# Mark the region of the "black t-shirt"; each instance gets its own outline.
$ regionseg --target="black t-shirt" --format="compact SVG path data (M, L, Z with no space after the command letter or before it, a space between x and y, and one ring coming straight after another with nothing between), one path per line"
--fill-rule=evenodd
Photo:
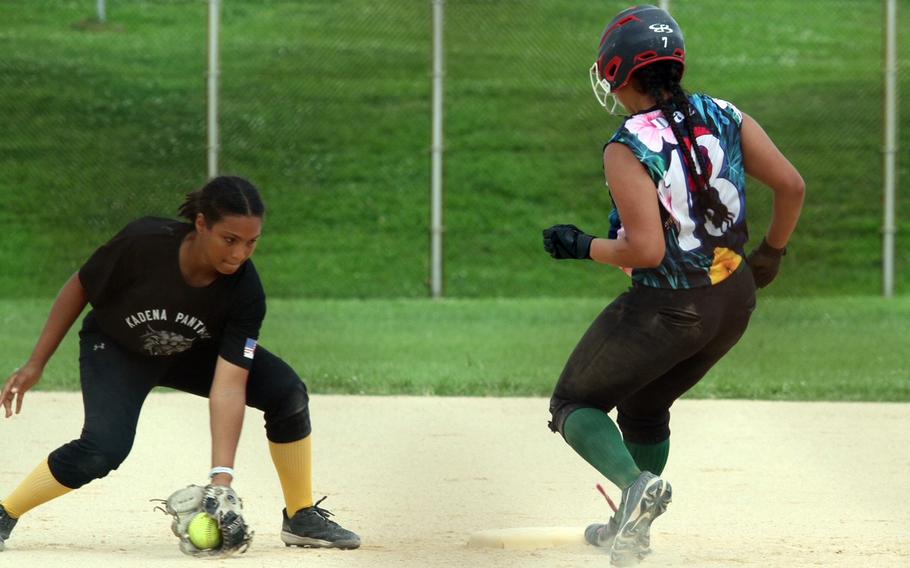
M233 274L220 276L206 287L192 287L185 282L179 268L179 248L183 238L194 229L191 224L163 218L145 217L130 223L107 243L96 250L79 271L79 277L93 309L92 314L102 331L124 348L134 353L151 357L164 357L178 354L205 344L215 345L223 359L247 369L251 366L261 325L265 315L265 296L257 271L249 259Z

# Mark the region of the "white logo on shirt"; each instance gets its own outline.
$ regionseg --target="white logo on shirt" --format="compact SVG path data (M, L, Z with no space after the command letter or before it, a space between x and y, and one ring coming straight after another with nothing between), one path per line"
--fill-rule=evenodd
M167 313L165 309L148 309L146 310L140 311L126 317L125 321L129 328L132 329L138 325L152 321L167 321Z
M157 331L148 325L148 331L141 336L143 340L143 349L149 354L155 356L167 356L176 354L187 350L192 346L194 339L185 337L179 334L167 331Z

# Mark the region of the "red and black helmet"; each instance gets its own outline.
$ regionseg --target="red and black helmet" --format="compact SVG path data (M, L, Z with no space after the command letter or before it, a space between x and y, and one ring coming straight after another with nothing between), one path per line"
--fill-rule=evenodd
M655 6L646 5L629 8L621 12L612 20L603 33L597 58L590 71L592 86L599 101L606 107L606 96L625 85L635 70L660 60L670 60L677 61L684 66L685 62L685 47L683 34L678 24L669 13Z

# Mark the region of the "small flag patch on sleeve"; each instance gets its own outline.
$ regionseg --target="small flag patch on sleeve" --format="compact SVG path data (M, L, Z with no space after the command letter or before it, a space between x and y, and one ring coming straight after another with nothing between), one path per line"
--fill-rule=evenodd
M251 338L247 338L246 341L243 352L243 356L246 358L253 359L255 351L257 345L257 341Z

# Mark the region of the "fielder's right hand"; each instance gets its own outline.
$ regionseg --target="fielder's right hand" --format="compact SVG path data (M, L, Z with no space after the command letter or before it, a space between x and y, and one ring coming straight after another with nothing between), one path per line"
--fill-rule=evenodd
M8 418L13 415L12 404L15 399L15 415L20 413L24 397L26 392L39 382L44 368L36 363L28 362L15 371L6 382L0 395L0 404L2 404L5 410L5 417Z
M223 556L245 552L251 543L253 534L242 518L242 502L231 488L224 486L209 486L190 485L173 493L165 500L152 500L161 503L155 508L173 516L171 530L180 539L179 548L182 553L192 556ZM222 538L217 547L209 549L200 549L193 544L188 533L190 523L195 516L204 512L212 516L218 523Z

